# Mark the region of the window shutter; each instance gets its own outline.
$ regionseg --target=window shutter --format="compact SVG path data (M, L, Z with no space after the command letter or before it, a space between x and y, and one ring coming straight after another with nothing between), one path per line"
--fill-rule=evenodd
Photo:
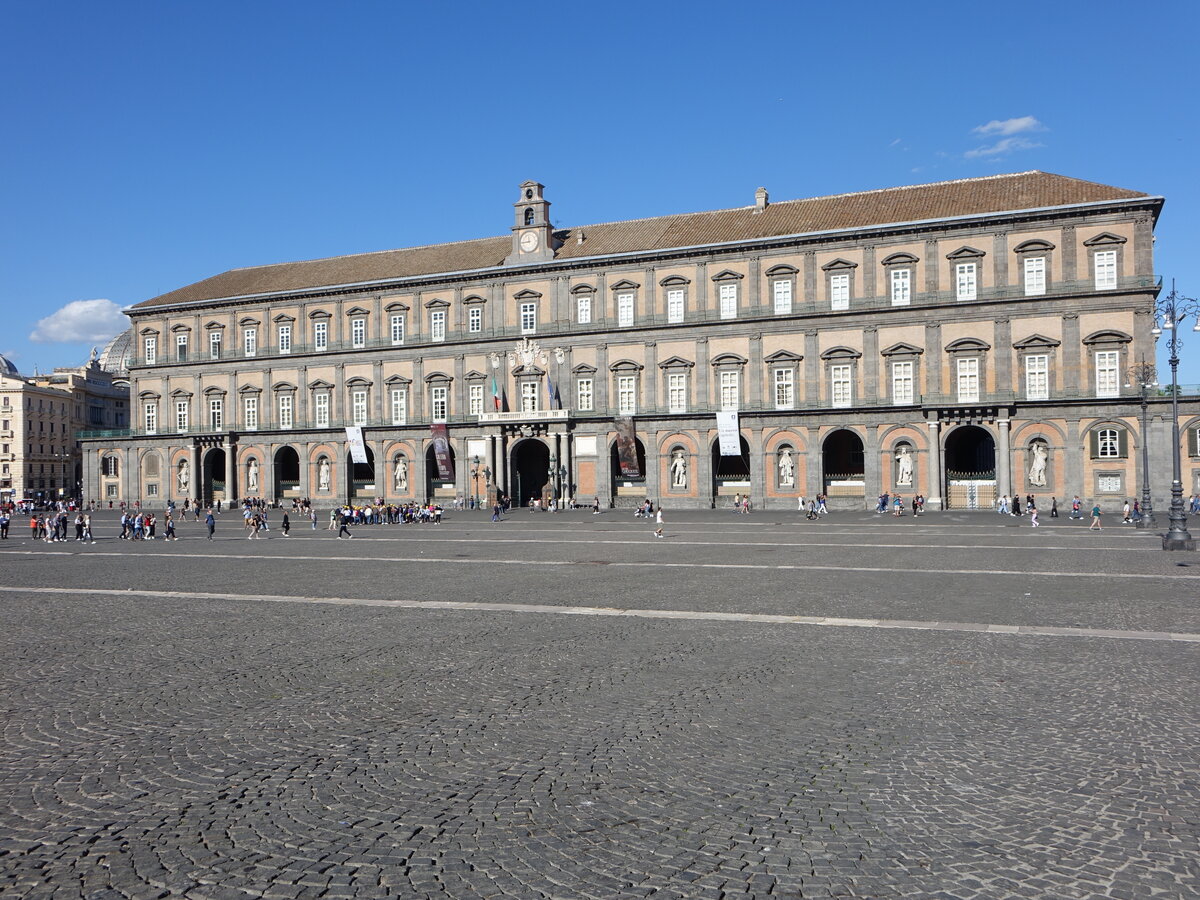
M1096 459L1099 458L1099 432L1096 430L1092 430L1089 435L1090 447L1090 454L1092 459Z
M1117 429L1118 443L1118 456L1123 459L1128 457L1128 430L1124 428Z
M1200 425L1188 429L1188 455L1193 458L1200 457Z

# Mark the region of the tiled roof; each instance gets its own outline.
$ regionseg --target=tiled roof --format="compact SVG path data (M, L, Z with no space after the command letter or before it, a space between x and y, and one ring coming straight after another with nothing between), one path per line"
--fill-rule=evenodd
M556 231L562 243L555 256L559 260L676 248L762 238L1028 209L1147 197L1144 193L1038 171L1018 173L772 203L760 212L754 206L584 226ZM510 235L485 239L232 270L135 305L134 309L223 298L232 298L498 267L512 250Z

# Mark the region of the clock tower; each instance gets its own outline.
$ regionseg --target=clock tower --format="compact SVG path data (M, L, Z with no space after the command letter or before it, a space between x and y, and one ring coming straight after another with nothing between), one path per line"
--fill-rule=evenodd
M514 218L512 251L505 261L510 265L541 262L553 259L555 247L549 213L550 203L543 198L544 186L534 181L526 181L520 185L520 198L514 205Z

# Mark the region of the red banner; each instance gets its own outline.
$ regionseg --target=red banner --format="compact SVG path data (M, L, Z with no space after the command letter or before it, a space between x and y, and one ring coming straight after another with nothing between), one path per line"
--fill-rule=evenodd
M617 445L621 476L628 478L639 478L642 474L638 459L633 417L627 416L619 416L614 418L614 422L617 432Z
M454 467L451 455L447 429L445 423L431 424L431 433L439 481L454 481Z

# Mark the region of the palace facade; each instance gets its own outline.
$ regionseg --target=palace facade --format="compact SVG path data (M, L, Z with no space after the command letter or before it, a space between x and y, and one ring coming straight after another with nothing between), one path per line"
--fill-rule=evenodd
M1140 492L1140 447L1148 440L1156 503L1165 510L1171 458L1170 404L1151 388L1142 432L1142 388L1128 375L1136 362L1154 360L1154 229L1163 198L1037 171L775 203L762 188L747 207L569 228L554 228L540 183L521 184L508 236L234 270L140 303L129 310L132 429L87 437L84 493L97 499L166 500L311 497L318 502L384 497L388 502L508 493L518 502L551 495L622 506L649 497L670 507L709 507L748 492L757 506L796 509L798 497L827 493L834 505L873 506L878 493L924 494L931 508L989 506L1000 493L1120 503ZM1200 401L1184 401L1184 492L1200 491L1196 436ZM723 455L716 427L719 412L736 412L736 429ZM365 464L348 453L347 427L361 430Z

